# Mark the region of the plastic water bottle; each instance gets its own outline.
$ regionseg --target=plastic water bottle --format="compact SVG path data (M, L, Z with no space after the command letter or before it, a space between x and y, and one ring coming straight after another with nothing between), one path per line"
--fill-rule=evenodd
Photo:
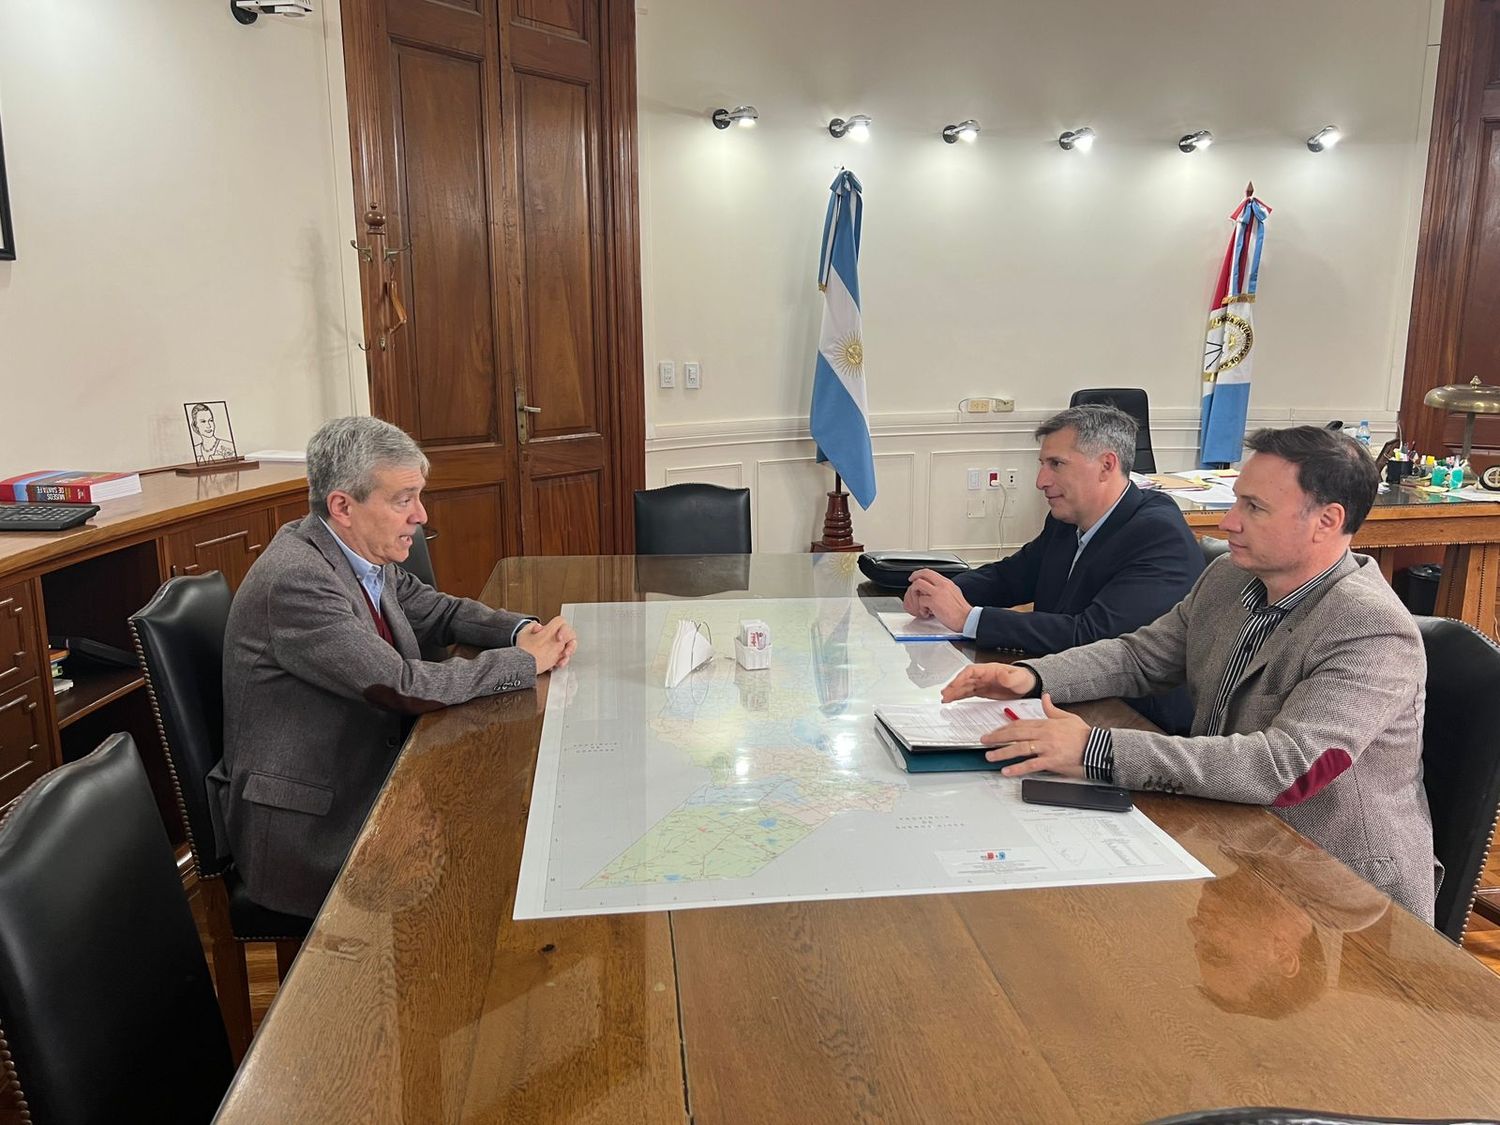
M1361 420L1358 427L1356 436L1358 441L1368 449L1371 444L1371 434L1368 422L1367 420Z

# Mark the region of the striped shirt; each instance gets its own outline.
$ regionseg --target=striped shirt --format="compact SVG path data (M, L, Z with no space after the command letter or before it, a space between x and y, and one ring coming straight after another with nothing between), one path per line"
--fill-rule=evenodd
M1261 578L1253 577L1242 590L1241 602L1248 611L1218 687L1210 720L1205 735L1223 735L1229 700L1241 677L1267 640L1287 615L1324 583L1343 560L1342 556L1335 564L1274 603L1267 603L1268 591ZM1092 728L1083 751L1082 763L1088 779L1109 783L1113 782L1113 750L1111 732L1104 728Z

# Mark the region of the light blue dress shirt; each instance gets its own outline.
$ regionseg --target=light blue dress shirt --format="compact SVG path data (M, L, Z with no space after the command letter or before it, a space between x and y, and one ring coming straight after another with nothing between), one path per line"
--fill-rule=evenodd
M383 567L370 562L346 545L326 520L321 520L350 564L355 576L375 607L379 612L385 579ZM511 644L515 644L517 639L527 625L540 620L535 617L527 616L518 622L512 633Z
M1130 487L1127 481L1127 486L1103 516L1087 529L1078 534L1078 545L1069 570L1069 578L1079 558L1095 534L1113 513ZM970 639L976 638L983 607L972 607L965 621L963 634Z
M349 562L354 574L374 606L379 610L385 579L383 567L370 562L346 545L325 519L324 524Z

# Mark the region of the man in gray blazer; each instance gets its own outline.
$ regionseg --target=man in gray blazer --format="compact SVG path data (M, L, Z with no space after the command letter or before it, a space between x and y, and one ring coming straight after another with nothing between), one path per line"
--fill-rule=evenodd
M1013 666L990 664L968 668L943 690L944 701L979 695L1001 699L1040 695L1048 718L1011 724L986 736L992 760L1030 755L1003 772L1016 777L1041 770L1127 786L1266 806L1414 914L1431 922L1439 868L1435 863L1421 760L1426 669L1424 649L1413 621L1369 557L1350 553L1349 542L1372 506L1379 480L1368 452L1340 433L1306 426L1256 432L1245 443L1252 452L1235 485L1237 500L1221 522L1231 553L1210 566L1186 598L1154 623L1126 635ZM1053 703L1164 691L1186 683L1195 699L1192 733L1184 738L1133 730L1094 728Z
M414 715L485 695L532 687L537 675L566 664L577 643L572 628L559 616L544 626L534 619L439 593L396 565L405 560L427 517L420 498L429 465L414 441L397 427L370 417L348 417L328 422L308 443L310 515L283 527L249 571L232 604L225 638L224 675L225 756L210 777L211 796L221 813L235 860L250 899L272 910L309 917L316 914L387 776ZM431 662L421 659L423 645L469 644L485 649L473 658Z

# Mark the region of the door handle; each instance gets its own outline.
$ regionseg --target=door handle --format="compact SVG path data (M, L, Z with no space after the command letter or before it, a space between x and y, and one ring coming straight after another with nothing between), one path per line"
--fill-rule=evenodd
M518 420L518 427L519 441L525 444L529 439L528 415L541 414L541 407L526 404L524 390L517 388L515 395Z

